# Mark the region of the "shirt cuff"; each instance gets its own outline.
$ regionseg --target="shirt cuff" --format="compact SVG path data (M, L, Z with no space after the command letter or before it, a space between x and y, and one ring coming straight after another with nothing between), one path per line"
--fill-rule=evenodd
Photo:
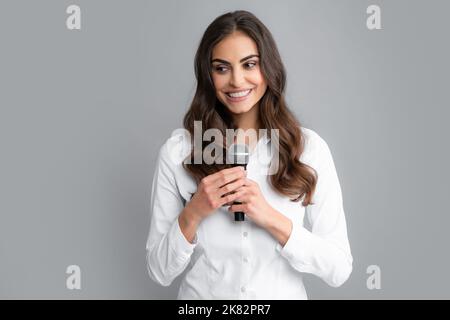
M278 242L276 249L282 256L291 261L297 264L299 263L306 266L310 265L314 249L313 244L314 239L312 233L308 230L298 223L292 223L292 230L290 236L284 246L285 247L281 246Z
M197 241L197 235L196 233L192 244L185 237L180 228L178 218L177 218L175 222L172 226L170 233L171 245L172 249L177 253L181 255L188 256L190 256L198 242Z

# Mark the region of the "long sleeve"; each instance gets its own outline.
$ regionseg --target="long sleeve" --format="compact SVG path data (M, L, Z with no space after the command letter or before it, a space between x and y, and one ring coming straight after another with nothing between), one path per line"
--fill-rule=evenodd
M343 284L351 274L353 260L347 235L346 219L344 214L342 194L340 185L331 153L327 143L318 135L314 133L315 149L314 155L315 163L314 167L318 174L318 180L313 200L314 204L306 207L306 213L311 226L311 232L298 223L293 223L291 234L283 248L278 244L277 249L289 262L293 268L301 272L314 274L324 280L330 286L337 287Z
M151 216L149 233L146 245L147 254L146 256L148 273L151 278L158 283L164 286L169 286L176 277L181 274L188 264L192 253L197 243L197 237L195 237L193 244L189 243L181 231L178 221L178 217L184 207L183 200L177 188L174 176L174 164L171 160L167 142L160 149L152 184L152 188L150 206Z

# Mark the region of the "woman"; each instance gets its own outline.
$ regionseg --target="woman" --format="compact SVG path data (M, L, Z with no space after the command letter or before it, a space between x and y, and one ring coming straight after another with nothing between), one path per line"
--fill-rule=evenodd
M152 187L150 228L147 244L147 265L150 277L163 286L167 286L186 269L178 294L178 299L307 299L301 273L311 273L321 278L331 286L336 287L344 283L352 271L352 257L348 240L340 185L328 145L317 133L300 125L286 105L284 97L286 75L278 50L270 32L254 15L246 11L236 11L219 16L209 25L202 38L195 59L197 89L190 108L184 119L185 132L172 135L161 148ZM207 163L194 163L195 154L193 136L195 132L194 121L201 121L201 133L213 128L226 135L226 129L264 129L277 130L278 170L273 174L260 174L267 171L267 167L256 160L254 153L268 151L275 137L260 136L256 143L248 143L251 153L246 171L224 162ZM234 212L244 212L246 220L237 222L233 219ZM311 232L302 225L305 212L311 225ZM202 141L200 152L206 146Z

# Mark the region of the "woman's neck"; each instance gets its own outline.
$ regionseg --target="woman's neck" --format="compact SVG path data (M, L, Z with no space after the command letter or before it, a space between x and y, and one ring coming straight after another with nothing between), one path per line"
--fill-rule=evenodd
M260 135L259 130L261 127L258 111L259 111L259 107L255 105L252 109L245 113L241 114L233 115L233 120L235 125L238 129L242 129L246 135L245 141L249 146L252 151L255 145L256 145L257 141L250 141L248 134L253 130L257 131L256 132L256 138L259 142ZM250 129L250 131L246 131Z
M257 130L256 131L259 137L260 122L259 119L259 108L257 105L253 107L247 112L242 114L233 115L233 120L236 127L245 131L249 129Z

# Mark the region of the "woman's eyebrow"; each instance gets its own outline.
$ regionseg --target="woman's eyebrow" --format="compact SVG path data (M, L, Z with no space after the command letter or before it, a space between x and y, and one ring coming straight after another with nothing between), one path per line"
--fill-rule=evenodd
M210 62L212 63L213 62L219 62L225 64L231 65L231 63L225 60L219 59L214 59ZM255 54L251 54L253 55L250 55L241 59L240 62L243 62L248 59L255 57L259 57L259 55Z

